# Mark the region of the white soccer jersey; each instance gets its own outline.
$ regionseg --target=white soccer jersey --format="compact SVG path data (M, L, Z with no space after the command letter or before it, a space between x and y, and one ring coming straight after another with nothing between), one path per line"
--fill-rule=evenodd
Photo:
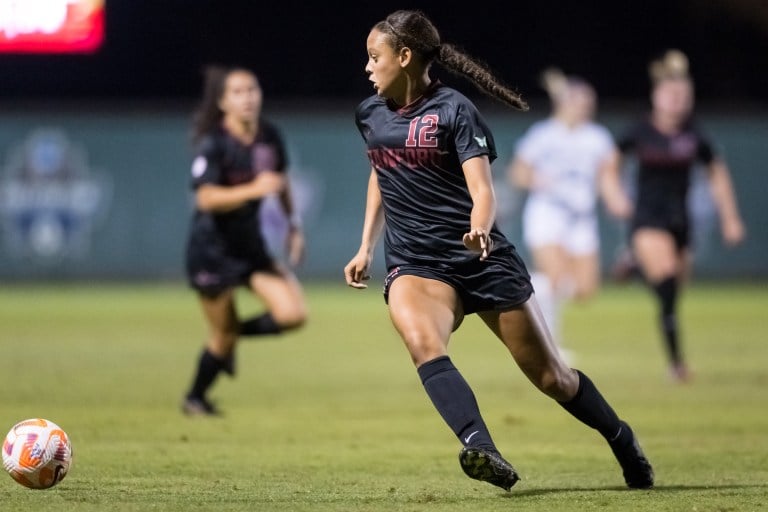
M610 155L614 147L613 139L607 129L595 123L585 123L573 129L558 120L552 118L534 123L518 142L517 156L530 165L534 171L534 188L530 191L529 200L541 200L551 203L555 203L575 214L587 214L594 210L597 193L597 174L600 166Z

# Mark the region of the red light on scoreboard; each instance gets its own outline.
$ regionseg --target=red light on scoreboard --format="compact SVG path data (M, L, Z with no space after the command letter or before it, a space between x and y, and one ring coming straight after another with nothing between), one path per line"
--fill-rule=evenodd
M92 53L99 49L104 39L104 0L0 0L0 53Z

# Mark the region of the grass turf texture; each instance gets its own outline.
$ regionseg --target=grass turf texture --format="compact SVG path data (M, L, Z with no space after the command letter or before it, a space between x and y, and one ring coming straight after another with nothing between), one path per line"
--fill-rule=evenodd
M538 392L523 377L503 348L476 317L469 317L452 339L451 357L473 387L498 446L524 479L509 493L464 476L456 460L460 445L431 405L390 322L376 285L362 293L336 283L307 285L312 320L303 331L240 345L237 379L220 378L212 394L227 415L223 418L185 418L179 411L180 398L189 383L205 330L194 296L181 285L9 286L0 289L0 427L2 434L18 420L41 416L59 423L71 436L76 460L68 477L53 490L29 491L0 474L0 511L242 510L469 511L518 510L727 511L768 510L768 428L766 315L768 296L761 285L697 285L685 292L681 313L685 347L696 375L691 385L674 385L667 379L650 296L639 284L603 290L591 304L567 307L564 328L580 369L588 373L613 405L634 426L657 473L657 488L646 492L625 490L619 468L602 439ZM242 313L258 312L259 304L244 293L239 298Z

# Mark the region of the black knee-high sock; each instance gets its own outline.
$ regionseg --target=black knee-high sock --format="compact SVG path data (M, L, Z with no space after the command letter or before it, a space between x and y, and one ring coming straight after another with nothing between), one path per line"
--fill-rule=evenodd
M209 389L218 374L222 369L224 362L212 354L206 349L204 349L199 359L197 370L192 386L187 397L194 398L203 399L207 390Z
M490 434L481 416L476 399L470 387L453 364L448 356L441 356L421 365L417 370L426 391L441 416L463 444L487 448L497 451Z
M255 336L280 333L283 329L276 322L271 313L267 312L259 316L253 317L241 322L239 334L242 336Z
M678 289L677 279L673 276L652 285L659 302L660 308L660 324L663 334L667 352L670 362L674 364L679 364L682 359L680 350L676 312L676 308Z
M576 369L579 376L579 385L576 395L570 400L566 402L558 402L562 407L583 423L599 432L610 442L615 442L622 431L621 421L613 410L588 377Z

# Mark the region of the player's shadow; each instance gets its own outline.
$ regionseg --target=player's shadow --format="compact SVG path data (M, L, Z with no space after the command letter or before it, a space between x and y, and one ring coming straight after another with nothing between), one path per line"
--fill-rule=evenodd
M544 496L554 494L560 494L605 491L643 492L669 494L678 492L697 491L709 491L768 488L768 484L754 484L750 485L742 484L715 484L713 485L655 485L652 489L642 490L630 489L624 486L592 487L571 487L511 490L513 491L503 494L504 497L512 499L519 496L531 497Z

